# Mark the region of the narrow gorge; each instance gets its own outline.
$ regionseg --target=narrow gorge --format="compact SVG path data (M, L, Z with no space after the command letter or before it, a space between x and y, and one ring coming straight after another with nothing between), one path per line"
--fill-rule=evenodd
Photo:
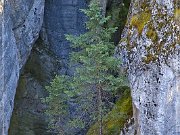
M114 53L115 57L121 58L122 63L120 70L127 74L131 91L131 97L126 95L123 98L122 94L111 98L118 102L111 110L104 119L108 119L104 124L106 131L104 135L180 135L180 59L179 54L180 48L180 0L99 0L102 8L102 15L112 17L105 27L118 27L117 31L112 36L112 40L116 46ZM56 75L65 74L71 76L74 72L74 68L69 66L69 61L70 53L74 51L71 47L71 43L65 39L65 34L79 35L87 32L85 23L88 19L80 9L87 9L91 0L0 0L0 22L1 20L0 48L0 135L56 135L58 133L48 128L49 119L45 113L47 106L41 99L49 95L45 87L49 85ZM98 122L94 122L84 129L76 128L69 128L66 135L103 135L97 132ZM112 113L118 114L116 111L123 114L124 118L118 120L119 116L114 117ZM63 120L62 127L66 128L67 122ZM128 89L124 87L120 89Z

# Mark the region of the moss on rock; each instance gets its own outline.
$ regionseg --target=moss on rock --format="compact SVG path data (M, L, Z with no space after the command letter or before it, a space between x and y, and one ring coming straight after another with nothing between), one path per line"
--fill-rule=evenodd
M138 14L133 16L131 19L130 25L136 27L138 31L139 35L140 33L141 35L144 28L145 25L149 22L151 17L151 13L148 11L144 12L142 12Z
M175 15L175 19L178 25L180 22L180 9L175 9L174 14Z
M180 9L175 9L175 18L179 19L180 15Z
M148 29L147 34L146 34L148 38L152 40L153 42L157 42L158 38L158 35L154 27L150 25L149 25Z
M117 101L114 107L103 119L103 135L119 135L119 134L121 130L124 126L125 122L130 118L132 117L133 110L132 109L132 101L130 93L130 90L124 92L122 97ZM93 125L92 125L87 134L88 135L98 135L99 133L99 123L97 122Z

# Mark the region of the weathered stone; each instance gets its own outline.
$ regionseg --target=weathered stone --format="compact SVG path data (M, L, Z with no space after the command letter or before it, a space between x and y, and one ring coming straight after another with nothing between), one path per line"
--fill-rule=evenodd
M56 0L52 1L46 1L44 21L42 29L41 36L47 49L53 53L53 54L62 59L62 64L63 64L61 72L69 74L71 74L71 69L69 69L68 64L69 54L72 49L70 48L70 44L65 38L65 34L69 34L78 35L81 33L85 32L85 21L86 19L84 15L80 10L86 8L87 6L86 0L71 0L63 1Z
M180 69L179 44L180 46L179 39L180 29L179 24L176 23L175 18L174 12L177 7L177 1L163 0L150 1L146 1L134 0L131 4L131 8L129 14L128 21L123 33L119 48L121 55L125 65L126 65L129 76L130 84L132 91L132 95L134 107L134 116L135 120L136 132L139 135L180 135L180 117L179 113L180 107L180 92L179 84ZM154 33L148 34L152 36L147 36L148 29L153 29ZM149 19L146 18L150 15ZM138 28L142 26L142 29ZM142 22L145 20L147 22Z
M44 135L49 133L47 128L48 122L48 117L44 113L44 106L41 101L41 98L47 96L47 94L45 90L45 86L49 85L49 82L53 79L56 74L72 74L72 70L68 66L69 58L69 54L72 50L69 43L65 38L65 34L69 34L78 35L86 31L85 27L85 23L86 17L79 9L83 9L87 7L86 0L64 0L62 1L58 0L48 1L45 2L45 9L43 26L40 33L41 36L35 44L30 56L26 64L21 77L17 91L15 101L15 105L9 133L11 135L22 135L26 134L37 135ZM83 134L81 130L80 132L76 129L66 129L67 134L71 134L74 135L76 132L78 135ZM35 94L41 95L34 99ZM66 127L66 123L63 123L64 127ZM38 128L38 124L43 125ZM16 123L17 120L20 123ZM35 123L38 121L40 123ZM28 108L24 107L27 106Z
M44 89L44 86L51 80L54 75L55 68L58 63L57 62L56 58L55 58L46 51L40 47L39 47L42 42L39 39L35 45L39 44L39 46L33 49L29 58L23 70L23 72L20 78L15 98L15 104L10 127L9 131L9 135L25 135L23 134L32 135L49 135L53 133L49 132L47 127L48 123L48 119L44 112L46 105L42 103L41 98L42 98L48 95L47 94Z
M5 1L1 2L2 8L1 7L2 12L1 17L1 29L0 62L1 63L0 68L0 79L1 77L0 94L0 134L7 135L8 129L13 108L14 104L14 98L17 86L17 82L19 78L20 70L27 59L30 53L32 46L37 38L42 24L44 9L44 0L38 0L30 1L26 2L21 0L17 0L15 1Z

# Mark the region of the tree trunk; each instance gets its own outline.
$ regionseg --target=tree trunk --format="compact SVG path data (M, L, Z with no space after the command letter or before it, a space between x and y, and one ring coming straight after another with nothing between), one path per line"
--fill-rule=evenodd
M180 54L179 56L180 51L179 47L180 43L180 28L179 24L180 12L180 8L177 1L169 0L158 0L154 1L138 0L132 0L128 17L127 24L122 35L122 39L118 48L117 47L117 52L122 58L125 66L128 72L132 95L135 112L134 113L138 135L175 135L180 134Z
M99 129L99 135L103 135L103 123L102 116L103 118L102 113L102 96L101 89L98 85L98 104L99 108L98 106L99 116L99 123L100 121Z

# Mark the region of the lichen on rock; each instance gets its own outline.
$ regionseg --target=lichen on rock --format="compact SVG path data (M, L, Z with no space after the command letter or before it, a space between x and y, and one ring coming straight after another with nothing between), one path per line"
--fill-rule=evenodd
M136 27L138 31L138 32L141 36L143 30L145 26L148 22L149 20L150 22L151 14L150 12L141 12L143 13L139 13L133 16L131 19L130 25Z
M180 75L180 65L179 67L180 59L179 54L180 46L180 42L179 38L180 32L180 27L176 20L178 15L177 6L177 1L164 0L148 1L144 0L143 2L150 2L143 7L140 0L132 1L127 24L122 35L122 39L117 49L117 53L121 56L124 62L124 65L127 69L128 74L130 82L131 89L132 99L134 106L134 114L136 129L137 134L146 135L177 135L180 131L179 127L180 123L179 113L180 107L179 84L178 76ZM150 13L150 19L146 19L145 23L141 23L138 18L141 18L141 13L146 7Z

